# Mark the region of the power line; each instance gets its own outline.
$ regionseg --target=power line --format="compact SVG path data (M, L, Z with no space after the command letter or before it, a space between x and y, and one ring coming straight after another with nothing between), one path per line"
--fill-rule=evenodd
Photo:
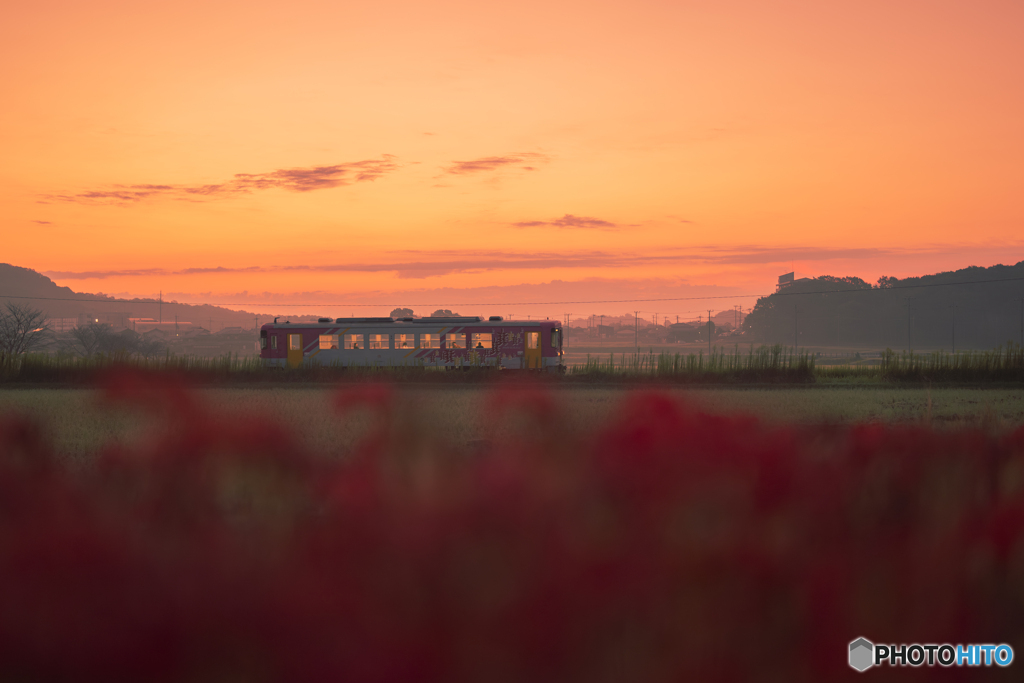
M852 289L836 289L805 291L780 291L768 293L753 293L692 297L644 298L631 299L523 302L455 302L433 303L405 303L406 307L419 306L425 307L436 306L526 306L627 303L675 301L695 301L776 296L795 296L838 293L848 294L865 293L874 293L895 290L1024 281L1023 277L971 281L899 285L883 288L875 287ZM301 303L251 302L166 302L158 300L122 299L100 299L20 296L0 294L0 298L34 300L67 301L98 303L172 304L198 306L312 306L384 307L397 305L393 303L311 302Z

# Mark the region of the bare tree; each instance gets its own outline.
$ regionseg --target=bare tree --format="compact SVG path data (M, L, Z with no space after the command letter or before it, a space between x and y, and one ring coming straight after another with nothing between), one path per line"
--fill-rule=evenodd
M167 348L165 344L157 340L141 339L138 345L138 353L144 357L147 358L164 354Z
M0 358L4 359L32 351L42 346L47 340L49 331L45 323L45 315L42 311L25 305L7 302L4 310L0 310Z
M111 328L109 324L92 322L85 325L80 325L70 330L69 334L67 351L88 357L104 350L110 343L109 338L113 336Z

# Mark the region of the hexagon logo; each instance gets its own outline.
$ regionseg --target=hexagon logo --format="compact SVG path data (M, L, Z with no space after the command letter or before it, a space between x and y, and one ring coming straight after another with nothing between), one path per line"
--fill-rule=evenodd
M874 644L862 637L852 641L849 645L849 666L858 671L862 672L873 666L873 654Z

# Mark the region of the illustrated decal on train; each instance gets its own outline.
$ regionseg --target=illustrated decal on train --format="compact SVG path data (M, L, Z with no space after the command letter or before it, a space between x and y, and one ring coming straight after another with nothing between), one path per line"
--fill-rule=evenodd
M261 357L267 367L298 367L306 365L367 366L410 366L545 370L564 371L561 328L557 321L505 321L497 316L486 321L478 317L451 317L447 318L320 318L317 323L279 321L263 326L260 339Z

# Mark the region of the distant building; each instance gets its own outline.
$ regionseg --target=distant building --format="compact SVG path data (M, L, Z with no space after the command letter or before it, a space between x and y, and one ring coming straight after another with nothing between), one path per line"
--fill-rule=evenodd
M44 321L44 325L53 332L58 333L68 332L77 326L79 321L78 317L67 317L63 318L48 318Z
M86 325L90 323L103 323L111 325L118 328L126 328L131 327L132 314L128 312L87 312L79 314L77 321L77 325Z
M797 279L795 277L795 271L779 276L777 286L777 292L791 285L795 282L801 282L808 281L811 279L805 277Z
M238 336L243 335L251 338L254 334L254 331L245 329L241 327L226 327L213 334L219 336Z

